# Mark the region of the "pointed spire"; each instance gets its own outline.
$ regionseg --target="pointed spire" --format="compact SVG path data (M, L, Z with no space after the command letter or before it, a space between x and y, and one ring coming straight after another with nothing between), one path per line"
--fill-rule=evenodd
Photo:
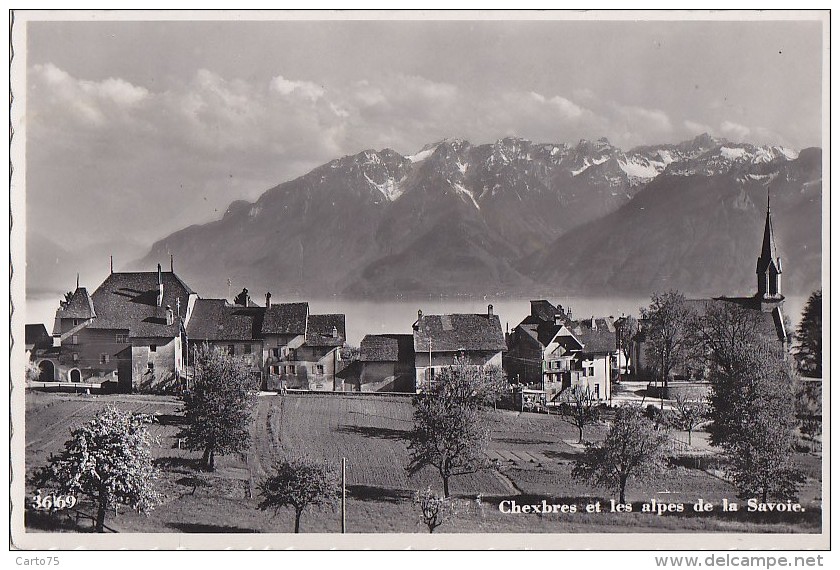
M772 225L770 203L770 194L768 188L768 197L766 217L761 255L760 258L762 268L763 266L762 272L771 263L775 262L778 257Z

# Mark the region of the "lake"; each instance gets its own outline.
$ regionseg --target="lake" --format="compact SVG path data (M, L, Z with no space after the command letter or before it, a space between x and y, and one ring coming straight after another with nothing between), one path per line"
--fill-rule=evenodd
M477 297L473 298L368 301L336 298L310 300L310 312L315 313L345 313L348 343L357 347L365 334L411 333L411 326L416 319L418 309L427 314L466 313L486 313L488 303L494 304L494 311L500 318L503 329L507 324L512 330L530 311L529 299L485 299ZM609 316L619 317L623 314L638 316L639 308L649 303L648 297L556 297L548 300L565 308L571 307L574 319ZM24 310L27 323L44 323L48 331L52 331L55 312L58 307L58 297L44 298L27 298ZM798 325L807 297L792 296L785 299L785 309L794 329ZM296 301L300 299L282 299L272 298L273 303Z

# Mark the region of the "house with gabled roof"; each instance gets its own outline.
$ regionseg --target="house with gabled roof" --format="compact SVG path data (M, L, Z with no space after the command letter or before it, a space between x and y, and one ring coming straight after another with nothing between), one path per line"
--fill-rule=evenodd
M241 358L250 366L257 387L261 386L263 381L263 344L261 332L265 311L265 307L260 307L248 299L244 300L245 306L222 299L197 299L188 325L186 329L190 352L188 362L194 361L196 351L201 345L205 344L218 349L229 355Z
M362 339L359 349L359 358L337 374L344 380L344 391L415 392L415 363L414 338L412 334L369 334Z
M413 341L415 356L415 390L420 391L433 385L436 376L444 369L452 365L456 357L464 358L473 366L502 366L502 353L507 348L499 317L493 313L493 305L488 305L487 314L458 314L424 315L422 311L418 311L418 318L413 325Z
M339 370L340 352L346 341L345 314L310 314L308 302L272 304L267 293L267 303L261 327L261 336L263 340L264 374L264 390L299 389L329 391L341 389L336 374Z
M179 388L184 371L183 328L189 320L197 295L172 270L164 272L159 264L156 272L112 272L91 296L84 287L78 286L69 300L60 307L56 313L53 335L54 343L59 348L58 379L74 382L115 382L124 391L170 391Z
M552 399L564 389L574 385L587 385L598 400L610 399L610 384L617 355L617 338L615 328L611 318L592 318L581 321L572 320L570 311L544 300L531 301L531 313L507 335L507 350L503 359L506 374L510 382L545 391L548 399Z

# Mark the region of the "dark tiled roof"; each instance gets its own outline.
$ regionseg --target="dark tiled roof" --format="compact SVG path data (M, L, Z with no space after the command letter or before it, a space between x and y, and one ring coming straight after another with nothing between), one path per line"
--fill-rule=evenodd
M362 370L362 363L359 361L353 361L336 373L337 377L347 380L357 380L360 378Z
M305 343L310 346L323 346L332 347L343 346L346 338L345 325L345 314L330 314L314 315L310 314L307 323Z
M562 314L562 312L555 306L547 300L530 300L530 306L531 310L530 315L547 322L553 322L555 315Z
M57 312L56 317L61 319L66 318L72 318L85 319L92 318L97 316L94 309L94 305L85 287L78 287L71 298L69 302L64 308L60 308Z
M386 362L413 361L414 356L413 341L413 335L405 334L387 334L383 335L366 335L362 340L360 346L360 360L364 362Z
M589 319L573 322L570 330L579 341L584 345L583 353L614 353L617 349L617 342L615 329L613 321L609 318L598 318L594 319Z
M37 324L25 324L25 345L34 345L35 348L44 348L52 346L52 339L47 330L44 324L39 323Z
M245 341L259 339L265 309L261 307L246 307L228 304L225 299L196 299L187 328L187 333L190 340L205 340L209 341L232 340Z
M784 314L781 305L770 311L762 311L760 299L754 297L720 297L711 299L694 299L685 301L698 315L702 316L708 308L715 305L724 306L728 304L733 304L749 310L755 311L759 316L760 328L758 332L768 338L779 340L784 340L787 334L784 327Z
M300 302L296 303L291 303L273 304L266 309L262 327L262 334L302 334L306 333L307 319L309 315L309 306L307 302Z
M180 298L181 314L185 312L190 294L195 294L185 283L172 272L162 272L161 277L164 287L164 294L161 306L157 306L158 286L158 272L122 272L110 274L93 294L92 299L96 312L96 317L88 326L93 329L128 330L131 337L152 338L171 338L179 335L179 323L176 315L172 325L166 325L166 307L170 306L174 312Z
M414 349L418 352L431 350L451 352L464 351L502 351L507 348L498 315L476 314L451 314L449 315L425 315L419 318L415 324L414 341Z

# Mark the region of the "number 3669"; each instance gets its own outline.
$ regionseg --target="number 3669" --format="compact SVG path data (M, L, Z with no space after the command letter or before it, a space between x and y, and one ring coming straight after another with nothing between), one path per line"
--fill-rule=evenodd
M32 504L35 509L42 510L59 510L74 507L77 501L76 497L72 495L57 495L53 494L43 495L40 492L33 497Z

